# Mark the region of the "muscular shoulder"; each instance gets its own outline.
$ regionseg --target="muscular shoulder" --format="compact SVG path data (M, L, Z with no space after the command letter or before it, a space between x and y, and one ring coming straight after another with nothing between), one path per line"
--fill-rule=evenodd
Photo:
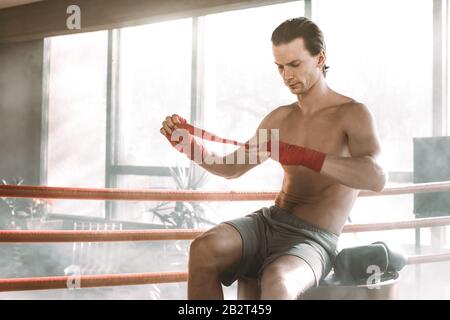
M286 116L288 116L294 109L296 104L294 101L294 103L287 105L280 106L276 108L266 115L262 122L261 123L260 127L269 128L273 128L278 126Z
M345 104L341 107L340 111L342 122L344 126L347 130L352 130L352 128L364 127L373 122L373 116L369 108L365 104L355 101L350 102Z

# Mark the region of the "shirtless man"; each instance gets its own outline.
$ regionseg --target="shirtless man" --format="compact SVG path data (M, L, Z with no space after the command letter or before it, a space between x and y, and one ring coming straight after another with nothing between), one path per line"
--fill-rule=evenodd
M382 191L387 177L377 161L380 151L380 145L372 115L366 106L334 91L326 84L325 76L327 71L325 45L321 29L306 17L286 20L272 34L273 56L284 83L297 98L295 103L277 108L268 114L259 125L258 129L279 129L279 142L300 146L300 155L292 155L290 162L283 159L281 147L279 160L284 170L284 177L281 190L271 208L264 208L244 217L219 224L195 239L191 244L189 262L188 299L223 299L222 283L228 286L238 278L258 278L261 299L295 299L309 288L315 286L330 272L336 253L337 241L360 189ZM228 179L239 177L265 159L258 158L257 164L200 164L205 170ZM160 131L169 138L181 120L176 114L166 118ZM303 152L312 152L320 157L307 160L301 159ZM238 150L224 157L236 156Z

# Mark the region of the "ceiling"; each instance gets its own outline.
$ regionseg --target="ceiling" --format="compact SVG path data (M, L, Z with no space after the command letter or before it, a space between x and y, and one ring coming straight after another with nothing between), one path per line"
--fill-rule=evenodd
M45 0L0 0L0 9L11 7L18 6L35 2L43 1Z

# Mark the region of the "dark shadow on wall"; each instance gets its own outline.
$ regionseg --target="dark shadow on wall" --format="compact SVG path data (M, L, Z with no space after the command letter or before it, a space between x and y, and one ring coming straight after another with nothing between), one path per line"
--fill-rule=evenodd
M0 44L0 174L0 178L8 180L18 177L24 178L25 184L39 185L41 140L41 122L43 75L43 40L27 42Z

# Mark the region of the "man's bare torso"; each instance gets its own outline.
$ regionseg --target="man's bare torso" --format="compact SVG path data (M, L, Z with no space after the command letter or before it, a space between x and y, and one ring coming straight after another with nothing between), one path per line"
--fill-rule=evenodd
M287 210L309 222L336 234L340 234L358 194L358 190L352 189L341 184L332 179L301 166L282 166L285 172L281 190L275 200L276 205ZM305 147L323 152L328 155L349 156L348 141L344 126L344 117L350 116L346 109L353 103L351 99L342 99L336 99L337 103L317 111L310 115L303 114L297 104L290 105L278 108L270 119L268 127L278 129L280 140L284 142Z

